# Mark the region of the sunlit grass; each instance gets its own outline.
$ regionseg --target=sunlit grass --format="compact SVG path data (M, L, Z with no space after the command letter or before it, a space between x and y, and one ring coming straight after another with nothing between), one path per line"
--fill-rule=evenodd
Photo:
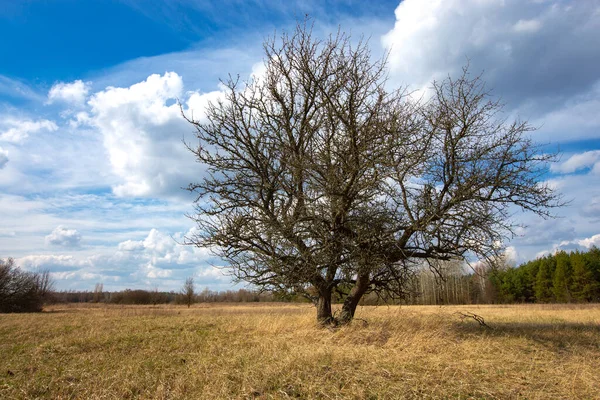
M362 307L356 312L359 319L350 326L332 330L317 327L312 306L292 304L209 305L199 304L190 308L175 306L55 306L40 314L0 315L0 399L59 398L109 399L136 398L152 399L261 398L517 398L537 399L599 398L600 334L600 306L424 306ZM475 313L484 317L491 329L483 327L472 319L461 320L456 311Z

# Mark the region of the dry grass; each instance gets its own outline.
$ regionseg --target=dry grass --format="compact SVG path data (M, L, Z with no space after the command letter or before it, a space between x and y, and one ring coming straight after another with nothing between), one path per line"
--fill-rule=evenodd
M600 398L600 306L544 306L362 307L356 316L364 320L334 331L318 328L314 321L314 308L306 305L197 305L189 309L182 307L56 306L41 314L19 315L0 315L0 399L53 398L112 399L309 398L500 398L549 399ZM471 319L461 320L455 311L472 312L482 316L493 329L486 329Z

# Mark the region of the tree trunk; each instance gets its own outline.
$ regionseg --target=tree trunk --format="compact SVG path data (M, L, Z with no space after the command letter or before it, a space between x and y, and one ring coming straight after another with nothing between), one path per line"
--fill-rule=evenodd
M319 324L324 325L329 325L333 324L334 320L332 315L331 300L332 294L330 289L324 289L319 291L319 297L317 303L317 320Z
M369 287L370 281L368 273L357 277L356 283L346 298L343 304L340 317L339 319L339 323L344 324L349 323L353 319L357 305L362 297L366 292Z

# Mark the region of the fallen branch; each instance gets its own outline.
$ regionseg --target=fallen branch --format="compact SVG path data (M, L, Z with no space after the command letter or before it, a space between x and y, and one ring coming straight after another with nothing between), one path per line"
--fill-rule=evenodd
M479 315L469 312L461 312L457 311L456 314L458 314L462 322L466 318L471 318L478 322L480 326L482 326L489 329L493 329L493 328L486 324L484 318Z

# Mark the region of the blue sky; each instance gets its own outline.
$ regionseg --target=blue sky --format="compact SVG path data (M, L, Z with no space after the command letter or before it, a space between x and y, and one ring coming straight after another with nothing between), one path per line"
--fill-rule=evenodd
M539 129L531 135L551 151L562 150L561 160L552 166L547 179L572 202L557 212L561 218L546 221L523 213L514 218L526 225L508 245L507 254L518 263L558 249L585 249L600 244L600 45L600 1L534 0L413 0L376 2L352 1L228 1L178 0L149 2L138 0L39 0L17 1L0 0L0 129L0 258L12 256L26 270L49 269L59 289L91 290L100 281L108 291L129 288L179 289L187 276L195 276L198 286L219 290L231 288L230 280L216 267L223 264L204 250L177 244L195 226L184 214L192 211L192 198L180 188L202 175L202 170L183 146L180 139L193 137L192 129L180 117L176 99L199 116L207 102L221 97L219 78L231 73L246 77L261 70L263 39L277 31L293 29L297 18L312 15L317 35L325 36L339 28L368 38L374 57L389 51L389 87L406 85L415 90L426 90L433 80L457 74L468 58L472 71L484 72L484 78L506 105L506 117L527 119Z

